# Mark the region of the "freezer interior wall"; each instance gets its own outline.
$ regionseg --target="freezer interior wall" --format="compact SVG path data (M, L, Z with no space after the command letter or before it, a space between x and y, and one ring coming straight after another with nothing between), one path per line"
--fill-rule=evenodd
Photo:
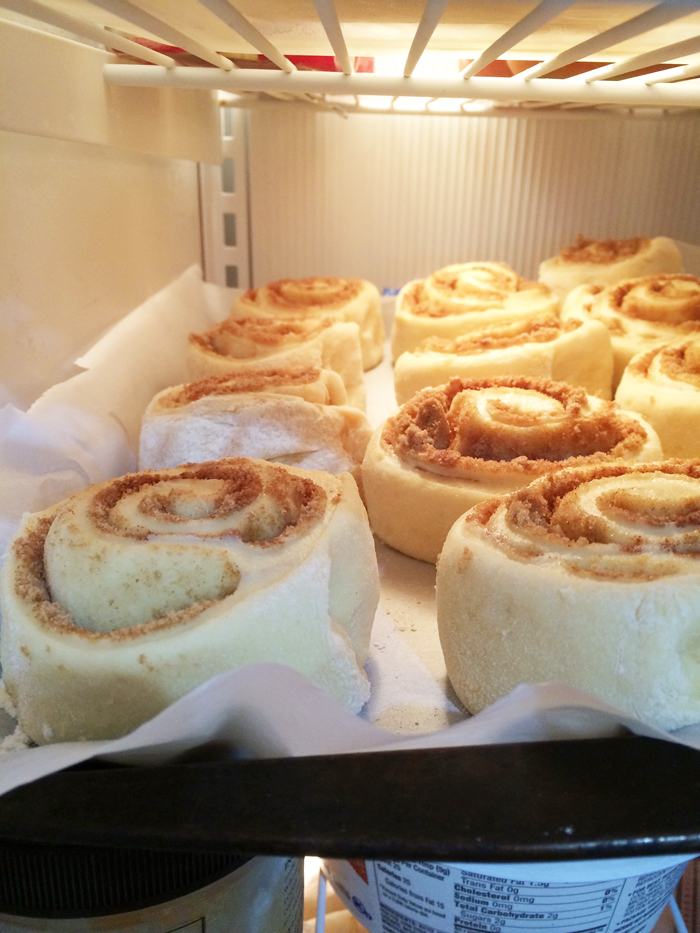
M74 374L73 361L113 324L193 264L201 262L200 164L221 159L218 105L213 92L106 88L102 75L103 63L111 57L103 50L0 19L0 344L0 400L25 409L49 386Z
M471 259L501 259L526 276L536 276L538 262L581 234L594 238L661 234L700 244L700 117L693 111L668 115L581 111L490 116L340 115L298 105L268 104L236 112L237 242L245 247L238 285L259 285L274 279L318 274L360 276L392 289L445 265ZM212 91L105 87L101 71L108 53L12 23L0 23L0 83L12 90L0 100L0 247L4 259L0 282L0 387L3 399L25 409L50 385L74 373L73 360L110 325L195 262L203 265L208 279L226 285L225 271L209 246L225 233L218 162L219 109Z
M252 270L256 286L285 276L346 275L366 277L382 288L395 288L448 264L473 260L504 260L523 275L536 278L538 263L573 241L579 233L592 238L665 235L700 244L700 116L664 118L582 113L521 116L482 116L352 115L346 120L332 114L276 108L254 110L249 116Z

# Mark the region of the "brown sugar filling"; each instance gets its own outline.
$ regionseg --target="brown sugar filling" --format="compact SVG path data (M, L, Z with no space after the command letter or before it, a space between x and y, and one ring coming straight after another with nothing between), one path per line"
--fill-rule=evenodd
M277 348L292 344L299 344L319 336L324 330L333 324L332 318L315 318L311 320L301 318L282 320L267 318L248 318L234 319L230 318L200 334L191 334L189 338L190 342L201 349L236 358L245 358L266 353Z
M301 311L305 309L316 310L332 310L341 308L359 295L363 286L362 280L357 278L323 277L311 277L303 279L284 279L271 283L261 289L249 290L242 298L256 304L260 299L263 305L270 304L286 311Z
M678 345L669 345L649 351L628 364L631 374L638 378L645 379L649 377L652 366L656 360L659 373L670 381L686 383L694 388L700 389L700 341L689 341Z
M41 518L28 528L26 533L15 541L13 549L17 562L14 583L17 594L28 606L38 623L43 627L50 628L63 635L77 636L88 641L102 643L115 642L119 643L140 638L151 633L180 626L215 604L212 600L204 601L138 625L106 632L95 632L75 624L69 613L51 600L45 574L43 553L46 536L55 516Z
M465 516L465 520L486 527L501 504L507 511L507 522L511 527L523 529L536 540L550 537L564 545L581 545L607 541L598 516L582 513L579 508L576 515L567 514L564 522L561 508L570 513L566 498L588 482L617 476L641 474L662 474L700 479L700 461L667 460L640 464L610 463L593 464L550 474L493 504L477 506ZM600 498L609 515L640 526L639 542L619 547L620 552L636 553L645 542L642 526L659 527L666 525L679 528L696 527L700 532L700 482L696 495L675 504L646 503L643 498L624 488L604 492ZM658 550L694 556L700 552L700 536L692 532L679 535L677 541L670 537L664 538Z
M444 338L434 337L427 338L421 345L421 350L456 355L467 355L515 346L521 346L533 343L548 343L576 330L581 326L581 322L574 319L562 321L554 314L488 327L463 335L452 340Z
M103 532L143 540L148 534L128 532L109 523L109 512L121 496L173 476L177 478L219 479L244 467L232 492L234 507L242 507L242 503L248 504L263 491L275 501L284 523L284 530L273 539L264 538L265 528L258 529L259 537L252 536L250 543L261 548L273 546L313 525L323 514L329 497L323 488L306 477L298 477L276 467L261 470L262 476L255 476L255 469L247 469L239 457L195 465L166 473L147 471L111 481L96 494L90 514ZM14 584L17 595L27 603L39 624L92 641L124 641L141 637L150 633L180 626L216 604L216 600L206 600L150 620L145 623L104 633L91 631L76 625L69 614L51 600L44 567L44 545L49 529L57 517L57 512L31 520L25 533L13 543L13 552L17 561ZM337 504L339 495L330 496L332 504ZM222 501L220 508L231 508Z
M580 233L574 246L564 247L560 253L561 261L575 263L608 264L637 255L641 251L649 247L650 239L642 237L637 237L621 240L614 239L596 240L586 239Z
M307 367L297 366L286 368L272 368L249 372L235 373L209 377L195 382L176 387L161 396L160 405L165 408L177 408L186 406L203 398L255 392L263 392L267 389L283 386L300 386L312 384L320 378L320 369L316 367Z
M646 431L638 421L620 412L614 403L604 402L588 413L589 400L584 390L548 380L514 376L489 379L462 379L455 377L444 387L423 389L386 422L381 439L406 464L429 470L435 468L450 475L481 473L495 475L515 472L534 475L590 461L602 461L633 454L646 440ZM553 425L542 425L537 413L529 414L527 408L506 411L499 421L485 425L477 419L470 419L461 409L462 393L477 392L499 387L526 391L544 396L560 414ZM498 407L498 396L492 406Z
M681 347L667 347L660 355L660 364L661 372L671 379L684 382L700 389L700 343L693 341L685 344Z
M257 470L242 459L232 458L228 460L212 461L178 470L176 474L165 471L144 471L134 474L128 474L112 481L96 491L92 499L88 513L90 519L101 532L142 540L146 539L150 533L145 528L123 527L113 521L112 512L118 502L126 496L141 490L145 486L157 486L174 478L206 480L210 479L223 480L226 492L214 504L214 510L210 517L229 514L250 505L263 492L263 483ZM153 515L172 514L161 492L154 489L154 495L143 500L146 515L150 501Z
M614 286L610 286L602 295L603 300L607 297L610 307L617 312L628 317L671 326L687 325L696 328L700 325L700 279L686 274L658 274L627 280Z
M187 465L174 471L144 471L114 480L95 493L88 511L89 517L102 532L140 540L146 540L151 532L145 527L126 526L114 520L113 510L122 498L147 486L153 486L153 495L143 497L139 506L141 514L171 521L176 532L178 523L187 520L177 510L178 498L176 489L167 490L167 482L174 479L220 480L224 489L211 501L207 513L209 519L225 518L250 506L265 493L274 501L274 515L267 509L262 509L258 515L253 509L241 528L229 528L226 533L261 547L277 546L289 537L309 527L321 517L326 506L327 496L324 488L305 477L297 476L273 465L253 463L245 458L225 458L216 461Z
M510 296L520 291L537 290L545 294L549 290L540 283L533 282L516 275L504 266L500 271L497 264L483 267L488 274L490 280L474 284L454 270L447 269L438 271L425 280L412 283L406 288L403 298L404 306L410 314L435 318L442 318L457 314L474 313L494 307L499 307ZM426 289L428 285L445 296L445 305L431 301L426 296ZM468 298L470 305L465 309L451 307L450 301Z

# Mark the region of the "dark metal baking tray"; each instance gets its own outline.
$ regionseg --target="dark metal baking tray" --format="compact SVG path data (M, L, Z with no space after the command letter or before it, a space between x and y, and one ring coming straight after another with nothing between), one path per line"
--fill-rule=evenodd
M700 852L700 752L679 744L640 736L556 741L256 760L220 760L184 762L155 767L124 767L93 762L37 780L0 797L0 840L4 842L138 847L163 850L228 851L264 854L492 862L589 859Z

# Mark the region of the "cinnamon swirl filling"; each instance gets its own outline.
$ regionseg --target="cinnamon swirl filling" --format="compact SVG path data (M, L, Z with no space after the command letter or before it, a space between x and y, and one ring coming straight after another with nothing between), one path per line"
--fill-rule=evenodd
M632 358L623 373L616 395L621 405L640 414L653 425L661 440L665 455L669 457L700 457L700 439L696 428L700 414L700 335L682 339L639 354Z
M258 547L280 547L290 535L302 533L321 518L326 501L326 491L306 479L244 459L218 461L167 471L147 471L119 478L68 501L53 518L44 542L44 565L47 587L53 601L69 614L75 625L94 631L109 632L160 620L159 627L170 625L169 614L206 601L219 601L235 591L241 578L235 555L235 541Z
M270 283L262 287L247 290L233 302L232 318L264 317L281 321L291 318L312 320L321 316L329 316L337 321L352 322L358 325L364 369L372 368L382 359L384 334L379 291L372 283L359 278L321 277L317 276L298 279L285 279Z
M615 371L613 377L613 389L617 388L624 370L634 355L644 351L679 339L684 336L700 331L700 279L687 274L659 274L621 281L605 288L580 286L570 293L561 312L565 319L571 314L584 314L603 323L609 331L615 359Z
M561 261L567 263L580 263L607 264L616 262L621 259L635 256L645 249L649 248L651 241L644 237L635 237L627 239L615 239L593 240L579 235L575 244L561 249L560 254Z
M539 268L539 280L547 285L563 298L579 286L585 285L603 288L631 278L660 274L674 274L683 272L682 258L678 248L672 239L662 236L653 238L637 237L626 239L614 239L592 240L580 236L573 245L562 249L559 255L543 261Z
M89 488L39 514L26 516L7 554L0 579L3 630L0 644L4 682L17 708L20 726L36 742L119 737L214 675L254 663L278 663L292 667L357 712L370 694L364 664L379 593L374 543L355 481L347 473L337 476L244 458L231 458L165 470L136 472Z
M207 377L201 380L172 387L158 394L157 407L159 411L176 411L204 399L226 398L255 393L293 394L312 402L323 404L343 404L346 400L346 393L342 382L337 373L312 366L290 366L239 372Z
M474 262L449 266L435 272L424 280L410 282L402 288L398 296L392 334L392 350L395 360L401 353L416 349L424 340L434 336L453 339L471 330L558 309L558 301L547 286L524 279L504 263L492 262Z
M190 334L190 341L218 354L236 359L243 359L265 355L273 350L301 343L319 336L325 328L330 327L333 322L331 318L312 320L301 318L279 321L261 318L251 318L235 319L229 318L201 334Z
M362 473L365 499L373 531L385 542L412 557L435 562L451 526L473 505L491 497L502 496L531 482L536 477L576 465L614 461L654 459L661 456L661 447L653 430L640 417L567 384L526 377L502 377L490 379L463 379L456 377L443 386L421 390L375 432L367 448Z
M584 389L589 393L610 399L613 359L610 337L604 325L589 318L572 316L563 321L554 310L470 331L453 339L429 337L416 350L402 353L394 366L394 382L397 402L401 405L424 387L443 385L452 375L463 378L494 377L517 375L561 381Z
M657 275L624 282L612 287L601 303L605 303L610 310L624 317L666 325L671 327L687 325L700 326L700 280L692 275Z
M299 313L309 309L318 310L331 310L339 308L358 297L363 287L363 280L356 278L324 277L309 277L301 279L284 279L269 284L261 288L248 290L242 297L242 301L262 305L274 311L279 310L286 312Z
M403 462L421 469L469 478L485 470L496 474L508 471L533 475L549 470L552 464L589 458L614 458L635 455L647 440L647 433L642 423L620 411L615 405L590 397L582 390L560 383L523 377L502 377L486 380L453 378L446 386L423 390L386 423L383 439Z
M700 464L696 461L663 461L643 464L603 464L565 470L541 479L504 499L500 511L474 509L464 520L482 525L497 535L505 534L511 548L529 553L533 544L539 545L542 556L549 550L573 572L586 571L594 575L600 570L607 578L616 573L623 579L640 571L645 579L688 571L697 572L696 560L700 552ZM672 555L691 557L691 565L669 559Z
M240 378L259 379L266 373L270 385L281 378L299 383L304 371L326 369L338 373L344 383L349 404L364 409L366 401L360 334L356 323L339 320L327 315L307 317L292 315L283 319L262 316L230 317L201 333L190 334L187 355L187 367L190 380L197 381L212 376L222 376L238 373Z

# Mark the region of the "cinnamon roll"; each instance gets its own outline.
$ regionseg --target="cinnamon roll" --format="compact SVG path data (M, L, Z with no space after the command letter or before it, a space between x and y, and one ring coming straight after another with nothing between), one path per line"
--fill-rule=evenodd
M414 350L426 339L434 336L450 339L458 337L472 330L511 320L530 316L535 313L558 309L558 299L547 286L524 279L502 262L472 262L449 266L437 271L424 280L415 280L404 286L398 294L391 338L391 347L394 361L402 353Z
M673 458L700 457L700 438L697 427L700 422L700 333L636 355L625 368L615 397L621 407L638 412L653 426L661 441L665 456Z
M214 375L274 369L283 370L287 367L329 369L340 374L346 389L348 403L364 410L366 399L358 326L354 323L335 321L329 317L306 319L297 317L282 321L261 317L235 319L231 317L202 333L189 334L187 366L190 379L194 381Z
M435 337L426 339L417 350L400 354L393 371L397 404L402 404L424 387L445 384L452 375L465 378L509 375L524 375L561 381L583 388L589 393L610 399L613 360L609 334L604 325L589 318L570 316L565 322L553 311L473 331L451 340Z
M562 309L562 316L565 320L571 313L587 315L604 323L610 333L614 357L613 392L617 388L624 369L634 355L643 351L700 331L700 279L688 274L657 274L626 280L602 289L596 286L581 286L573 290L567 298Z
M144 413L140 438L140 469L164 469L192 461L214 460L223 457L244 456L293 465L304 469L325 470L336 475L347 470L359 479L359 469L372 431L366 415L358 409L342 403L346 398L345 388L338 374L329 370L287 368L283 371L264 370L213 377L164 390L155 396ZM332 404L331 399L340 400L340 404Z
M3 621L1 647L4 682L17 707L20 727L37 742L115 737L124 734L209 677L231 668L258 662L279 662L295 668L355 711L368 699L369 685L363 670L378 596L378 574L372 537L354 479L347 474L337 477L240 457L167 470L134 473L93 486L48 510L26 517L7 553L0 590Z
M641 460L660 458L663 454L656 434L637 414L620 411L615 404L586 394L583 390L560 383L526 377L503 377L490 379L462 379L455 377L446 385L422 390L379 427L370 440L362 467L363 491L372 529L386 543L405 554L429 562L435 562L453 522L474 504L495 495L501 496L531 482L539 475L589 461L599 463L618 458Z
M373 283L357 278L325 277L309 277L301 279L286 279L274 282L260 288L247 290L234 301L232 313L234 317L254 317L260 315L282 320L301 316L305 318L328 317L341 321L355 322L359 328L363 367L366 371L380 363L383 354L384 332L379 291Z
M590 285L605 287L625 279L660 273L678 273L683 271L682 257L673 240L668 237L591 240L579 235L575 244L561 250L559 255L543 261L539 267L539 279L562 298L579 285Z
M437 609L439 633L450 680L468 710L474 714L522 683L559 681L593 692L609 703L659 728L672 730L700 720L700 460L671 460L646 464L600 463L550 474L500 500L492 499L477 505L455 523L446 540L437 568Z

